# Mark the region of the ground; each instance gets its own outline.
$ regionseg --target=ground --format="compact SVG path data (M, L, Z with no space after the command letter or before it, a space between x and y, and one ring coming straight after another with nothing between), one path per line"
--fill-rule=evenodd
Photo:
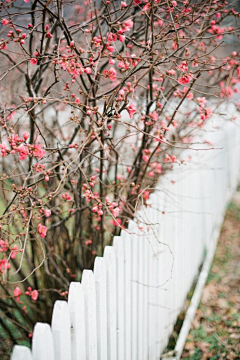
M215 257L209 277L203 293L201 303L197 311L190 334L188 336L184 351L182 355L182 359L197 360L240 359L240 193L238 192L234 197L228 208L218 244Z

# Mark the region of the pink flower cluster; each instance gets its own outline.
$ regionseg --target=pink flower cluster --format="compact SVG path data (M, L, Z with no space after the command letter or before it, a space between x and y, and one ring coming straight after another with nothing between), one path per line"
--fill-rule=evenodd
M37 290L32 290L31 286L30 288L29 286L27 290L25 293L25 295L30 296L32 300L36 301L38 299L39 293ZM18 287L16 287L13 292L14 297L15 297L17 302L19 302L20 296L23 295L23 294L20 288Z
M179 84L180 84L184 85L189 83L193 78L192 74L190 72L189 74L185 74L181 76L178 80Z
M110 79L111 81L115 81L116 79L116 70L112 67L108 70L104 70L104 75Z
M64 199L66 201L70 201L71 199L71 197L68 193L67 191L66 193L62 194L62 199Z
M39 234L41 238L45 238L47 233L47 227L43 225L40 223L39 222L38 227L37 229Z
M133 118L133 116L137 110L135 105L131 102L128 106L127 108L128 114L129 112L129 117L132 118Z
M45 154L45 150L43 149L41 144L30 144L26 143L26 142L29 137L29 133L25 132L23 135L23 139L21 138L16 134L15 134L8 138L9 144L11 148L12 149L7 149L7 148L6 144L0 144L0 147L2 156L5 156L9 154L14 154L18 153L19 157L19 160L25 160L28 156L32 156L37 158L42 159Z

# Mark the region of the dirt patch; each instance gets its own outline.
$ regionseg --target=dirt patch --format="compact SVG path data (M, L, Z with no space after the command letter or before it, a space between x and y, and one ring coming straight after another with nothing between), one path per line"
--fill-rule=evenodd
M212 359L210 360L227 359L240 359L240 193L236 193L228 208L222 230L213 264L207 283L203 292L201 303L198 309L185 345L185 349L182 356L183 359L199 360Z

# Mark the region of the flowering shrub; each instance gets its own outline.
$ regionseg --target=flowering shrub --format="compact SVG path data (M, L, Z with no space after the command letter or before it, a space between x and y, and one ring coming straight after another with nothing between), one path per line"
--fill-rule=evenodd
M233 51L228 54L223 42L226 36L239 44L237 21L240 13L225 0L188 1L157 0L99 1L84 0L80 3L57 0L1 1L1 32L0 49L1 69L0 158L2 171L0 179L1 191L0 265L2 294L0 323L5 333L13 340L17 340L10 323L18 328L17 337L28 338L36 321L49 321L53 302L57 299L66 296L69 283L72 279L79 279L84 268L91 268L96 254L102 254L103 249L127 224L141 204L146 204L158 178L175 166L186 162L179 157L181 150L192 147L195 137L218 107L219 102L237 93L240 79L239 52Z

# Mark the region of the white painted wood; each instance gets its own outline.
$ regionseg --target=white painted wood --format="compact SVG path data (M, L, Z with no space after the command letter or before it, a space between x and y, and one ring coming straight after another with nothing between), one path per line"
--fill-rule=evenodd
M117 360L124 359L125 349L124 332L125 328L124 324L125 316L125 299L124 268L124 264L123 245L122 238L115 236L113 243L113 247L115 251L116 261L116 276L117 306Z
M54 348L54 355L55 360L71 360L71 332L70 317L69 312L68 305L66 301L59 300L55 302L53 310L52 321L51 327L52 329Z
M97 325L97 335L98 357L99 360L108 360L108 358L107 333L107 277L106 266L104 258L100 257L96 257L94 264L94 273L96 292L96 303Z
M149 325L148 321L148 317L149 295L148 297L149 291L149 246L150 246L149 242L150 240L144 236L143 241L143 274L144 290L143 288L144 294L144 306L143 325L144 325L143 329L144 353L143 357L146 359L148 358L148 337L149 329L148 325Z
M84 270L83 272L82 279L81 283L82 283L84 297L85 311L85 318L86 340L86 360L94 360L98 359L97 354L97 327L96 304L96 293L94 276L92 270Z
M131 278L131 269L132 265L131 260L131 251L132 253L131 244L131 235L126 231L122 231L121 237L123 242L124 254L125 281L125 295L124 293L125 301L125 328L124 332L125 338L125 354L124 359L127 360L131 360L131 315L132 311L131 294L132 285Z
M132 360L138 360L138 299L139 301L138 294L138 242L138 238L137 234L138 232L137 225L133 222L132 221L129 225L130 235L131 233L132 249L132 267L131 271L132 291L132 312L131 319L132 323L131 327L132 331Z
M71 328L71 340L72 356L72 360L86 360L86 342L85 335L86 337L85 323L84 298L82 286L81 282L72 282L70 285L68 299L68 304L70 316Z
M143 232L141 233L140 233L137 240L138 254L138 260L137 258L138 264L137 282L138 290L138 307L137 311L138 321L138 329L137 327L138 335L137 333L138 341L138 359L141 360L145 360L143 359L143 355L144 329L144 309L143 300L144 292L143 263L143 240L144 232Z
M110 246L106 246L104 250L104 259L106 264L107 276L107 316L108 338L108 355L110 360L117 360L117 348L116 331L117 327L116 323L117 319L116 302L117 302L116 297L116 261L114 248Z
M32 345L32 354L33 360L54 360L54 349L53 338L51 328L49 324L41 323L37 323L34 327Z
M32 360L32 357L30 349L25 346L19 345L14 345L11 356L11 360Z
M153 231L148 231L151 233L146 237L149 239L150 245L152 247L153 259L153 270L152 285L154 286L152 290L153 290L153 297L151 307L152 305L154 316L154 320L153 327L154 325L153 336L153 359L155 360L159 357L157 353L158 333L158 293L159 291L158 286L160 285L159 280L158 267L158 263L159 243L158 234ZM153 209L149 208L149 222L155 224L157 220L156 218L156 214L154 213ZM155 226L156 225L152 225L153 229L154 231Z

